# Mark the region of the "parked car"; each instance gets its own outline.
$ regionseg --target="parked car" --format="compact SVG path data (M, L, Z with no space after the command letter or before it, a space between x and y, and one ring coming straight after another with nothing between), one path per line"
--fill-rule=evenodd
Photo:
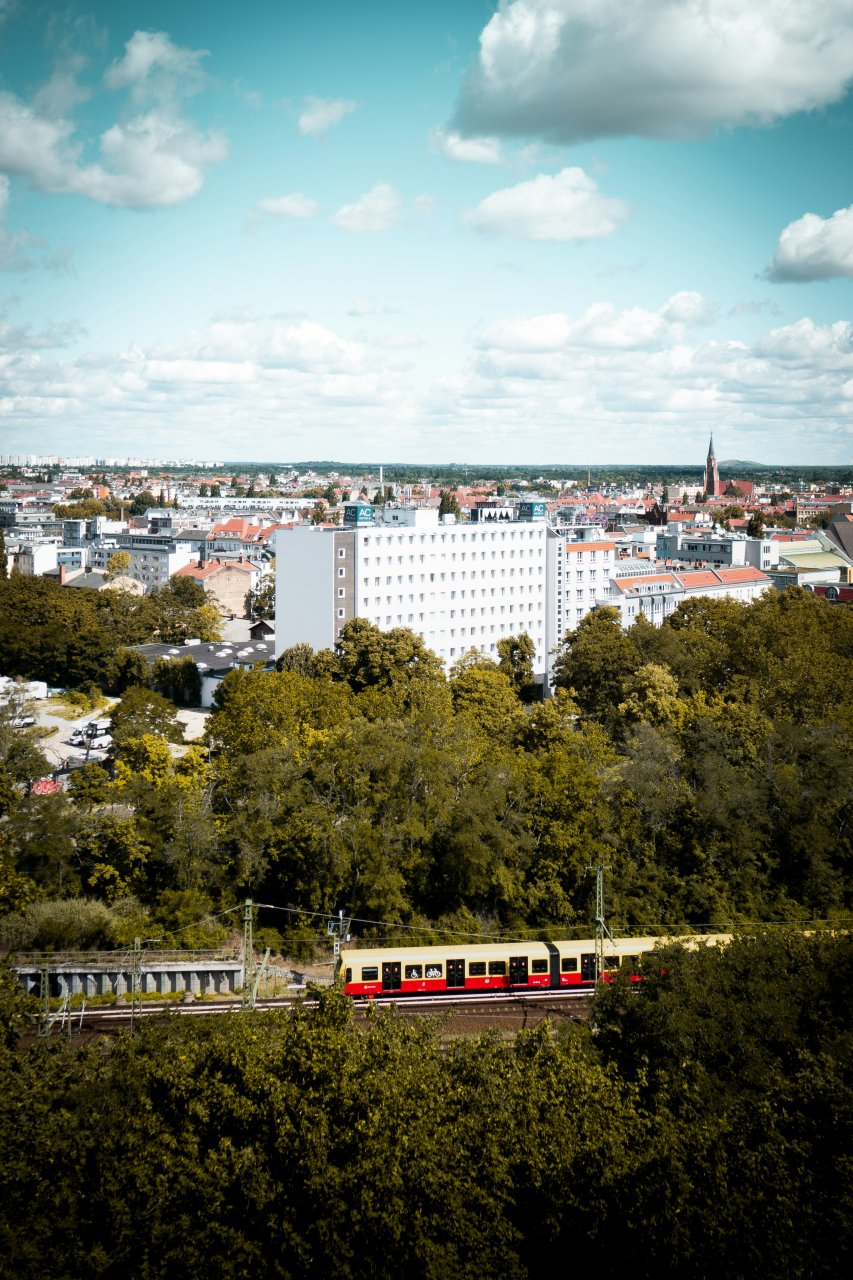
M30 715L20 715L14 717L11 721L12 727L33 727L36 723L36 718Z

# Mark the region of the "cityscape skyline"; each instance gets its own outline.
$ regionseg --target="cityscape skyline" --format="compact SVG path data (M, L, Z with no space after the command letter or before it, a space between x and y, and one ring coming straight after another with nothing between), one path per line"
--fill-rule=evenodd
M238 13L199 4L85 2L60 11L46 2L0 9L0 453L198 458L373 457L420 465L464 458L474 465L689 465L712 432L720 459L760 459L762 465L843 465L851 462L853 198L849 180L853 15L828 0L804 0L793 15L781 1L710 0L700 10L681 1L504 0L500 5L438 3L423 12L378 0L369 6L248 3Z

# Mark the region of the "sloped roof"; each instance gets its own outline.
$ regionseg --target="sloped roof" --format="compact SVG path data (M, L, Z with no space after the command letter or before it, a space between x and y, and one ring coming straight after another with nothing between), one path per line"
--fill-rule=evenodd
M219 575L224 571L235 570L248 573L256 572L260 566L249 560L223 560L215 558L204 563L199 562L183 566L178 570L174 576L185 576L193 578L198 581L205 581Z
M796 569L810 570L839 569L847 567L846 561L838 554L821 550L817 552L808 551L800 552L785 552L784 556L780 556L780 567L784 569L786 565Z

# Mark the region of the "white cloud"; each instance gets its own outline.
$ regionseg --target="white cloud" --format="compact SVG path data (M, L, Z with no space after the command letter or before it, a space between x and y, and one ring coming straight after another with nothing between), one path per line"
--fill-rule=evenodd
M69 433L84 430L94 449L100 439L115 446L116 432L124 431L146 440L146 448L167 458L183 451L198 456L199 447L223 454L229 442L232 449L250 423L254 439L266 438L271 449L284 428L306 454L317 444L317 431L338 427L345 409L347 426L360 431L359 440L375 430L377 413L383 421L403 405L399 372L386 356L311 320L243 319L220 320L174 344L112 352L88 352L76 360L45 356L38 348L74 339L75 333L56 325L37 335L0 323L0 413L5 429L26 434L56 424Z
M503 0L481 34L479 55L467 74L451 128L467 136L531 136L562 144L613 136L635 135L668 138L702 135L720 125L765 124L799 111L813 109L840 99L853 78L853 8L844 0L709 0L549 0Z
M98 161L83 160L84 146L69 112L83 97L73 92L70 84L53 80L29 104L10 92L0 92L0 171L22 177L41 192L78 194L103 204L132 208L176 205L195 195L202 186L207 168L224 160L228 143L221 132L200 130L178 110L176 99L181 92L192 92L200 83L199 61L205 53L174 46L164 34L137 32L127 44L124 57L109 68L104 79L109 88L129 90L132 100L149 102L149 108L112 125L100 135Z
M319 207L316 201L299 192L278 197L264 198L258 203L258 210L263 213L278 217L298 219L308 219L316 216Z
M338 123L347 115L355 111L358 105L355 101L342 99L327 99L311 96L307 96L298 119L298 130L304 136L321 136Z
M838 210L826 220L813 213L807 213L790 224L782 231L774 257L765 274L768 279L777 282L803 282L853 276L853 206Z
M151 99L160 103L178 92L189 93L197 92L205 81L201 63L209 55L207 50L194 50L174 44L165 32L136 31L126 44L124 56L109 67L104 76L104 84L111 90L129 89L133 97L141 101Z
M34 331L29 324L13 326L0 322L0 352L19 352L47 350L69 346L86 335L86 331L80 323L74 320L59 323L50 322L41 331Z
M398 220L401 212L402 204L400 197L393 187L386 183L378 183L357 201L338 210L333 219L336 225L349 232L358 234L383 232L394 226Z
M618 310L608 303L595 303L574 320L562 313L502 320L486 329L476 341L479 349L514 353L549 353L585 349L608 351L652 350L668 343L681 343L691 328L709 323L716 315L716 306L699 293L683 291L670 298L656 311L635 307Z
M503 156L500 141L494 138L480 137L464 137L457 132L434 129L430 135L432 146L449 160L485 164L499 164L503 162Z
M624 201L602 195L594 181L580 168L571 166L554 175L539 174L534 178L493 193L465 215L466 222L476 230L514 236L522 239L557 241L586 240L611 235L630 212Z
M8 447L68 448L75 433L86 432L93 451L116 452L118 440L144 440L150 455L234 456L235 446L270 453L286 437L289 455L315 456L321 441L324 456L347 456L354 438L374 452L413 457L485 456L520 461L639 460L703 458L709 428L741 442L736 450L762 459L849 459L853 397L853 326L848 320L821 326L808 317L775 329L751 343L699 338L709 309L697 298L687 307L683 293L653 309L592 306L579 315L523 316L498 321L480 335L461 368L436 367L436 343L419 348L396 330L356 342L309 318L226 316L173 344L111 352L87 351L77 358L48 352L46 346L75 340L74 326L47 326L39 333L5 320L0 336L0 416ZM404 368L399 360L404 345L409 359Z

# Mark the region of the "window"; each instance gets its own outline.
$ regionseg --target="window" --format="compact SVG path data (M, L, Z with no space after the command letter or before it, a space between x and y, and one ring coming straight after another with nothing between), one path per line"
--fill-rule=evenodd
M619 956L604 956L604 968L607 970L612 970L619 969L621 964Z
M561 957L561 973L573 973L578 971L578 962L576 957Z
M338 578L344 578L346 574L346 571L344 567L340 567L338 570Z
M344 589L343 587L338 589L338 598L344 598L345 596L345 587Z
M349 985L352 981L352 970L349 966L345 970L345 984Z
M469 977L482 976L486 974L486 962L469 962L468 969L468 973Z
M344 558L346 553L344 548L339 548L338 551L338 557L342 559Z
M443 967L441 963L431 962L426 967L426 971L425 975L427 979L440 979L443 975Z
M490 961L488 964L488 972L490 976L505 976L506 972L506 962L502 960L498 961Z
M407 980L421 979L423 975L423 966L420 964L405 965L405 973L404 975Z
M378 971L378 966L369 966L367 967L362 967L361 974L361 979L363 982L378 981L379 974Z
M546 957L542 959L533 959L531 963L531 972L537 974L544 974L548 972L548 961Z
M342 607L337 610L337 615L339 619L345 618L345 611Z

